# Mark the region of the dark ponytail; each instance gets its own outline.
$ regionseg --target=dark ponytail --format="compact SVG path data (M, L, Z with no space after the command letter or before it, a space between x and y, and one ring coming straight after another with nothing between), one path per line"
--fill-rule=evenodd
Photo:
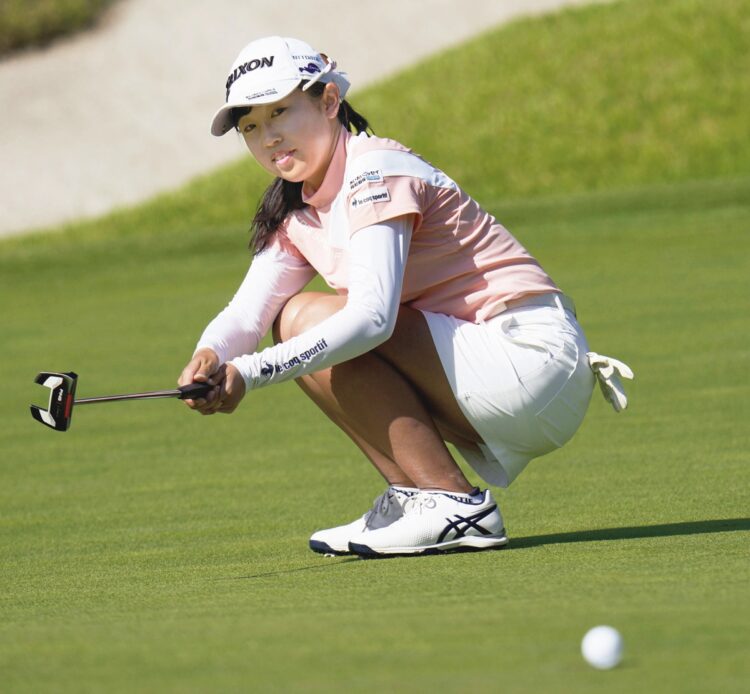
M290 182L277 177L266 190L258 206L250 227L251 237L249 248L256 256L267 247L273 235L292 211L303 208L305 205L302 200L302 182ZM346 129L357 134L371 130L367 119L352 108L346 100L342 100L338 113L338 120ZM326 84L318 82L312 85L308 91L312 97L321 98ZM235 127L242 116L249 112L248 108L234 109L232 113Z

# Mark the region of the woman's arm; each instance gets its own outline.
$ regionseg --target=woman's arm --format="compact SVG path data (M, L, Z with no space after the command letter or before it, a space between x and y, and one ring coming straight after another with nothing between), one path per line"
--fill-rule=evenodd
M404 271L412 229L412 216L406 216L363 228L354 234L349 245L350 278L347 302L344 308L311 329L289 340L259 352L235 358L230 362L241 374L248 390L291 379L346 361L371 350L389 338L395 326L399 308Z
M205 349L212 349L216 354L220 364L240 355L255 351L284 304L290 297L298 293L315 275L314 269L304 261L272 245L255 257L242 284L226 308L209 323L198 342L195 352Z
M273 245L255 258L242 284L229 304L205 329L191 359L181 373L177 384L184 385L195 382L207 382L216 387L205 398L185 401L188 406L204 414L211 414L217 411L232 411L244 393L244 382L224 364L229 358L254 350L268 331L286 300L300 291L315 274L314 270L303 260ZM231 403L224 408L224 399Z

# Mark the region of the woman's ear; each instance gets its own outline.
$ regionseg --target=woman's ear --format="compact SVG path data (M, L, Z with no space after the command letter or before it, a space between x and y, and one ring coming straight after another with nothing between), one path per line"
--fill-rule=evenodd
M325 85L321 101L322 101L325 114L329 119L333 119L337 117L341 101L339 89L335 83L331 82Z

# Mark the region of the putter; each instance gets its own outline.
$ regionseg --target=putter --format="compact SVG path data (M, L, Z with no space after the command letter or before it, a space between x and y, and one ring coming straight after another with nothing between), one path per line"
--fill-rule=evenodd
M57 431L67 431L71 423L73 405L79 405L114 401L169 398L188 399L205 397L214 387L207 383L192 383L175 389L140 393L83 398L76 400L75 393L78 376L73 372L40 372L34 382L50 389L49 405L46 409L34 405L30 406L31 414L36 420Z

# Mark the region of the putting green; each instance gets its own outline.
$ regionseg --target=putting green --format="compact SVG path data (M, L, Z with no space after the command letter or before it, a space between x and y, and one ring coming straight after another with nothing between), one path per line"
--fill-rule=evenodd
M199 418L176 402L123 403L78 409L70 432L58 435L31 420L27 404L44 396L31 381L38 370L77 370L80 396L170 387L204 324L224 304L246 267L242 207L250 209L259 174L246 162L136 210L56 233L0 243L0 284L5 396L0 403L0 674L7 691L416 691L671 692L744 691L748 680L748 543L750 494L747 318L750 308L750 173L746 141L721 160L677 126L673 146L683 143L690 168L666 173L668 161L621 180L613 172L591 186L562 179L506 191L485 188L482 201L524 242L576 302L593 349L622 358L636 370L629 410L617 416L597 395L581 430L565 449L532 463L512 487L497 493L512 541L501 552L379 561L320 558L305 547L311 530L347 520L366 508L382 486L356 450L289 384L254 392L232 417ZM741 50L736 42L721 43L715 29L749 7L747 2L717 2L704 14L696 2L630 3L594 8L508 27L471 45L471 55L519 40L518 33L554 32L561 60L598 28L609 40L588 47L603 56L631 38L616 32L618 20L640 10L654 47L676 27L704 26L700 55ZM580 658L580 639L595 624L615 625L626 639L623 664L609 673L594 671ZM435 133L421 151L456 176L464 130ZM727 69L710 78L739 91L747 73ZM534 156L554 160L560 150L539 133ZM716 116L717 138L733 141L734 119ZM533 58L503 57L507 74ZM500 144L486 150L487 159L502 160ZM592 67L591 81L607 81ZM362 100L379 100L377 88Z

